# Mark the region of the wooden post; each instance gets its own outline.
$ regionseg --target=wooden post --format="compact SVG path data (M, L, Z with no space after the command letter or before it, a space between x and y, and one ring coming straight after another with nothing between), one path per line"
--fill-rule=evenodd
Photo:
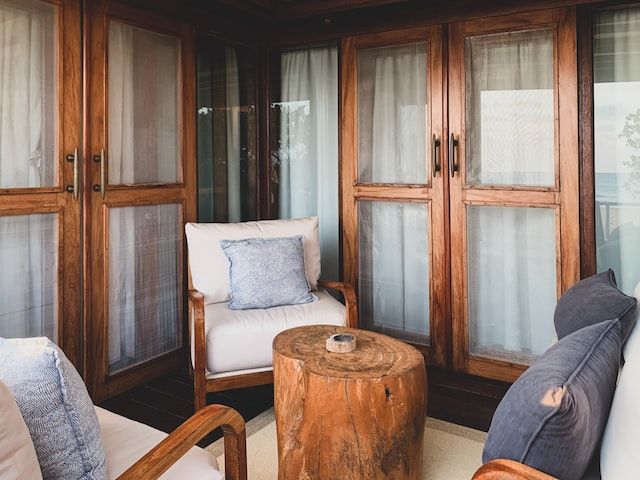
M423 356L414 348L400 341L368 331L330 326L298 327L281 333L274 341L275 412L276 416L280 480L373 479L421 479L424 428L426 411L426 371ZM357 338L357 348L351 353L330 353L325 346L327 338L336 333L350 333Z

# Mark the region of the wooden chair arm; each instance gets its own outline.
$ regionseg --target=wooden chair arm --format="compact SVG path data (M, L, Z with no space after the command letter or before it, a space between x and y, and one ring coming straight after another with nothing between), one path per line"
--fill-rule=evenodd
M340 291L344 297L346 309L346 326L350 328L358 328L358 310L357 297L354 288L349 284L344 282L319 280L318 287Z
M489 462L480 467L473 476L472 480L556 480L556 478L528 466L512 460L498 459Z
M157 479L190 450L201 439L216 428L221 427L224 434L225 480L247 480L246 449L246 437L244 420L237 411L222 405L210 405L200 410L186 421L121 475L117 480L130 480L141 479L150 480Z
M204 295L196 290L188 290L188 307L190 338L191 343L190 348L189 368L193 370L194 387L196 392L194 396L195 410L197 411L206 405L206 342L204 300Z

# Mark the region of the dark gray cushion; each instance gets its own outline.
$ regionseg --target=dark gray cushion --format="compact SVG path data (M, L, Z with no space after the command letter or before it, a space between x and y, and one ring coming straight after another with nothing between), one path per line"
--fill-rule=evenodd
M614 392L619 363L621 347L619 321L615 319L592 325L567 336L555 344L512 385L495 412L483 453L483 462L499 458L516 460L555 477L565 480L578 480L582 478L598 445L605 426Z
M628 296L618 290L613 270L606 271L582 280L570 288L559 300L555 310L554 319L555 328L559 339L564 337L586 326L614 318L618 318L621 325L622 344L626 342L636 322L637 300L633 297Z

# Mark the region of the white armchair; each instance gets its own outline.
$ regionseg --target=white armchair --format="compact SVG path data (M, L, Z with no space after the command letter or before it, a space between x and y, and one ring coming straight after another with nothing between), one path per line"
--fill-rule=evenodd
M206 405L206 393L271 383L273 382L272 356L272 342L276 335L287 329L302 325L325 324L357 327L357 303L354 290L350 285L339 282L324 282L320 280L320 251L317 216L299 219L262 221L231 224L186 224L186 231L189 253L190 288L189 295L189 324L191 343L191 364L194 382L194 402L196 411ZM304 236L304 256L307 279L318 300L307 304L248 310L231 310L226 307L229 300L229 264L219 245L220 240L284 237L299 235ZM345 301L344 306L324 289L341 291Z

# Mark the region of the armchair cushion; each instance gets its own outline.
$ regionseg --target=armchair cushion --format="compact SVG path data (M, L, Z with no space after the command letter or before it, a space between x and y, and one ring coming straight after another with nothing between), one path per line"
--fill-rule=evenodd
M321 259L317 217L237 223L187 223L185 229L188 245L189 265L193 287L204 295L206 304L230 301L229 263L218 243L222 240L235 240L251 238L262 238L285 237L300 235L304 237L304 247L305 269L311 290L316 290L320 274L320 263Z
M32 440L26 425L11 392L5 384L0 381L0 478L4 480L22 480L26 479L37 480L42 480L41 472Z
M227 307L234 310L271 308L277 306L311 303L316 298L311 293L305 270L304 259L304 239L301 235L291 237L267 238L251 238L239 240L221 240L220 245L230 264L229 272L231 291L231 299Z
M276 335L287 329L304 325L322 324L345 325L345 307L329 294L323 291L316 292L318 300L305 304L275 307L270 309L236 310L229 310L223 302L205 306L206 358L206 368L211 373L216 373L268 367L272 366L272 342Z
M28 428L35 448L43 477L49 480L106 480L106 463L98 422L93 405L81 377L60 349L46 337L22 339L0 339L0 378L11 390Z
M129 419L103 409L99 407L95 407L101 430L107 461L109 479L115 479L164 439L167 434L148 426ZM219 471L216 458L204 450L198 447L193 447L189 452L163 474L160 478L164 480L184 480L191 479L224 480L224 475Z

